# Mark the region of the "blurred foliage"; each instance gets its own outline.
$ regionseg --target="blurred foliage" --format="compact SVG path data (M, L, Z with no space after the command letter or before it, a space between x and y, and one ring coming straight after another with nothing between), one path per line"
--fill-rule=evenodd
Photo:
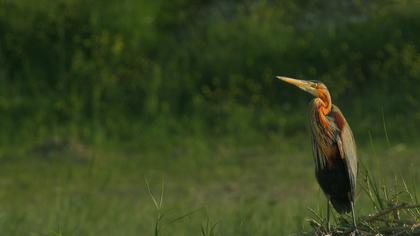
M0 0L0 142L4 144L24 143L56 136L92 142L141 139L146 146L153 139L182 135L210 135L214 137L230 135L251 140L258 134L264 137L289 136L306 131L304 108L309 98L299 91L272 79L276 75L285 75L298 78L322 80L330 89L335 103L342 107L356 133L363 137L370 133L383 135L383 126L396 137L408 140L416 136L416 130L420 121L420 102L418 95L420 85L420 5L415 1L376 1L342 0L332 3L319 0L301 1L272 0L248 1L175 0L171 1L124 0L120 1L59 0L55 1Z

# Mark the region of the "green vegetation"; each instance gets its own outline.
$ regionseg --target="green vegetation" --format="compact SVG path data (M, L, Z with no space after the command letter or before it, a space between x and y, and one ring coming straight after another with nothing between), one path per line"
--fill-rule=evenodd
M289 150L284 146L272 145L248 148L222 144L210 150L187 153L183 146L171 153L156 151L152 154L139 152L117 153L110 151L94 152L94 156L84 156L84 153L71 149L47 156L34 153L25 154L25 158L3 158L0 168L1 189L0 194L0 231L7 235L139 235L154 235L156 222L158 222L159 235L201 235L202 227L208 236L212 230L217 235L288 235L301 231L310 232L310 224L306 221L313 216L310 208L325 218L326 201L314 178L312 161L309 147L299 150ZM360 157L376 177L381 180L380 192L383 184L389 186L391 192L395 189L404 189L400 175L404 176L409 189L418 196L418 166L420 165L419 150L412 148L383 148L375 154L372 150L365 151L361 150ZM361 171L357 196L357 212L360 217L375 212L373 203L363 189L364 175ZM157 203L157 208L146 186L146 180ZM400 202L411 203L405 194ZM163 184L162 205L159 203Z
M381 188L377 181L375 182L369 172L365 170L365 178L362 186L365 192L369 197L374 208L373 212L366 216L357 216L358 233L362 235L416 235L420 234L420 227L419 223L420 217L420 205L414 191L410 191L403 179L394 183L393 189L388 189L384 184ZM356 234L352 219L341 216L337 219L334 225L330 229L326 226L325 219L314 212L315 219L308 219L314 229L309 235L347 235Z
M326 83L332 92L333 99L349 117L356 135L367 139L369 131L376 136L383 136L382 116L387 117L388 131L396 138L409 141L417 137L416 127L420 120L420 105L416 94L419 89L420 67L419 45L420 7L416 2L404 1L385 4L381 0L367 3L347 1L331 5L320 1L253 1L238 3L230 1L219 2L178 0L174 1L110 1L93 2L85 0L35 1L26 0L14 1L2 0L0 8L0 77L1 89L0 106L1 142L7 146L16 143L33 144L34 140L48 140L53 136L97 143L116 141L143 143L142 136L164 135L174 137L189 135L248 137L262 133L264 137L279 136L286 137L303 131L304 113L308 97L272 79L274 75L287 75L305 79L318 79Z
M362 162L387 188L400 189L404 178L415 199L401 198L417 205L420 161L419 148L420 101L417 96L420 86L420 6L416 1L373 1L341 0L333 3L319 0L198 1L186 0L120 0L89 1L85 0L0 0L0 233L6 235L282 235L312 230L305 220L312 216L310 208L320 215L325 214L325 200L314 178L309 138L306 132L306 106L310 97L272 78L276 75L323 81L331 91L334 103L339 105L353 128ZM356 207L361 216L374 212L370 197L359 187Z

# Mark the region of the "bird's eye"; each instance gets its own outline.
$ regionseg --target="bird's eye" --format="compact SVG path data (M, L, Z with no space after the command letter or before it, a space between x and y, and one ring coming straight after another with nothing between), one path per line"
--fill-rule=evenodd
M311 87L315 88L319 88L318 87L320 83L321 82L314 80L309 81L311 82Z

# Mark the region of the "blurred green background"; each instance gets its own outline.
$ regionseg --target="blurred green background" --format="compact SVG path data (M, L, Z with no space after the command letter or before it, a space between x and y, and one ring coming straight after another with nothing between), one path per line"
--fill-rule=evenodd
M401 176L414 186L418 185L420 108L420 4L416 1L383 1L341 0L332 2L319 0L198 1L186 0L163 1L131 0L55 0L0 0L0 187L0 231L8 235L152 235L157 213L164 214L161 235L200 235L200 227L215 224L215 235L256 235L289 234L306 228L307 207L322 208L326 203L314 179L309 136L307 132L307 106L310 96L272 78L277 75L320 80L328 86L335 104L340 107L353 129L359 148L359 157L379 178L388 183ZM149 178L151 188L158 192L163 181L165 185L164 209L155 209L144 183ZM360 189L361 203L364 198Z

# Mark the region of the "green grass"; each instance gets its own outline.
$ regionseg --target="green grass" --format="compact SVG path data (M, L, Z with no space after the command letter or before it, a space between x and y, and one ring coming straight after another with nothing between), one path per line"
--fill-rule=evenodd
M385 184L383 185L374 179L369 170L363 168L364 181L360 184L363 191L369 198L370 202L373 206L369 213L364 215L356 215L357 229L355 228L352 217L345 215L340 215L334 218L333 224L328 229L325 217L318 216L317 212L313 212L313 217L307 220L313 228L313 231L304 235L358 235L357 232L361 235L420 235L420 205L416 193L416 189L410 189L403 178L396 180L391 188Z
M315 180L311 152L304 144L301 148L293 143L289 145L269 143L265 145L248 146L222 145L205 146L192 145L190 150L185 150L185 146L151 151L140 150L118 151L102 148L72 147L50 153L29 151L17 155L3 154L0 160L0 232L5 235L193 235L288 235L311 230L310 224L306 220L313 216L309 209L325 216L325 200ZM409 188L416 188L420 180L418 171L420 160L418 147L401 145L388 146L373 143L372 147L360 148L359 157L375 177L387 186L400 185L394 180L404 178ZM367 194L359 187L357 193L357 214L364 215L375 209ZM417 197L419 190L412 190L413 196ZM359 176L359 183L363 182L363 177Z

